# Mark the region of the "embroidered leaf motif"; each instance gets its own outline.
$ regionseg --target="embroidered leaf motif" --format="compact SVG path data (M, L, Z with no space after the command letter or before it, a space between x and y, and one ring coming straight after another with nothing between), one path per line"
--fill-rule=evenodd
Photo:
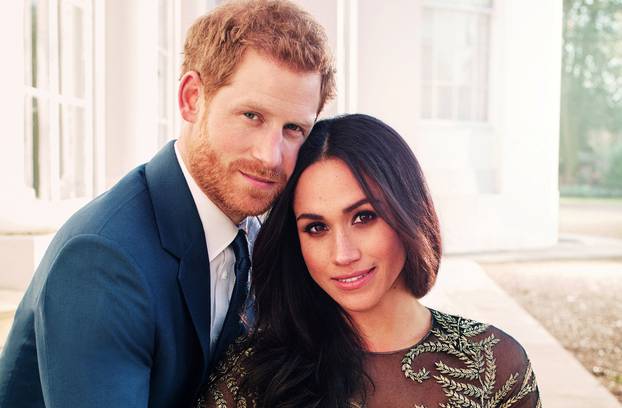
M425 380L430 378L430 372L425 368L423 368L416 372L412 370L408 370L404 373L406 377L410 379L419 383L421 383Z
M494 348L501 341L492 334L482 338L489 326L471 320L444 314L432 310L434 324L429 341L417 345L406 352L401 361L401 370L405 377L417 384L426 382L433 378L442 390L447 400L438 404L438 408L511 408L532 392L537 391L535 376L530 365L525 368L522 384L518 385L520 376L518 372L510 374L507 379L499 379ZM198 407L207 406L207 397L215 408L250 407L257 407L257 394L242 395L240 384L246 374L245 359L253 353L252 347L246 347L242 352L234 353L231 348L227 351L225 358L210 377L211 387L206 395L200 399ZM434 367L417 367L417 357L426 353L439 353L439 358L451 356L453 364L446 361L434 361ZM366 408L364 402L351 400L350 404L351 408ZM411 407L416 408L426 408L426 406L417 404L413 401ZM543 408L539 398L535 408ZM496 387L504 381L503 385Z
M510 375L510 376L506 382L495 394L493 398L487 406L490 407L497 407L501 400L506 397L511 390L512 386L517 382L517 378L518 374L515 373Z
M444 388L450 389L450 390L464 393L464 395L471 397L475 397L479 398L483 396L483 390L471 384L465 383L460 383L446 377L442 376L434 376L438 383Z
M435 363L437 370L443 374L456 378L474 380L478 378L479 374L479 370L469 369L456 368L450 367L441 361Z
M404 356L401 362L401 368L406 377L420 383L430 378L430 373L424 366L418 370L414 367L417 357L424 353L445 353L455 357L462 363L462 367L450 366L442 361L436 361L434 365L439 375L433 376L445 394L447 401L439 404L439 408L495 408L499 407L508 408L531 392L536 391L537 387L531 366L527 367L522 385L516 394L508 397L518 379L519 373L513 373L493 395L497 381L497 366L493 348L501 341L492 334L476 342L473 337L485 333L489 326L471 320L445 314L432 310L435 326L431 331L437 340L424 343L410 349ZM539 400L538 407L542 408Z

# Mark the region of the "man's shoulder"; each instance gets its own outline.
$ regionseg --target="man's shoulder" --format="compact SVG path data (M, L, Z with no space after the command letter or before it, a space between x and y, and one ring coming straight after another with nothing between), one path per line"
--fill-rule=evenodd
M114 238L114 231L120 227L124 230L130 228L135 229L141 222L154 217L149 217L152 211L150 199L144 175L144 164L133 170L107 191L94 199L75 213L63 226L59 231L59 235L96 234L108 235L113 234L110 238Z
M83 247L85 252L92 251L95 243L102 248L114 248L137 260L154 256L154 248L159 248L158 232L144 175L144 166L139 166L128 174L109 190L96 198L76 212L59 230L48 248L46 255L42 261L42 267L49 266L71 245L73 253Z

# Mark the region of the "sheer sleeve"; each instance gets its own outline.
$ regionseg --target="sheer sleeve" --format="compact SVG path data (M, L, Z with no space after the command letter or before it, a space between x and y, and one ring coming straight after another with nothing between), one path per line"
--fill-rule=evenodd
M504 383L498 384L499 388L495 394L493 406L519 408L541 408L542 405L540 400L538 388L534 371L523 347L510 336L495 328L493 330L498 331L497 337L504 339L498 346L496 353L499 367L499 371L506 373L506 377L501 378L508 378Z
M428 335L409 349L386 353L367 353L365 368L374 386L368 389L363 406L367 408L402 407L430 408L441 407L531 408L542 408L534 373L524 349L515 339L498 328L458 316L450 315L432 310L433 325Z
M224 358L217 366L215 371L210 377L208 384L196 402L195 408L250 408L256 406L256 402L252 395L248 395L241 390L241 384L246 375L246 362L247 358L252 352L252 348L243 342L246 340L242 338L237 340L227 351Z

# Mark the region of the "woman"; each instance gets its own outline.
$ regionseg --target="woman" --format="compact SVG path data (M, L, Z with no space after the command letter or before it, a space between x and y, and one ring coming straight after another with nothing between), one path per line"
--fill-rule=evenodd
M201 407L458 407L540 407L536 381L525 352L515 340L495 327L428 309L417 301L433 286L439 266L441 247L438 220L420 167L409 147L395 131L381 121L365 115L349 115L318 122L300 152L296 168L282 195L275 204L260 232L254 248L252 293L255 297L255 326L248 338L241 338L232 346L197 405Z

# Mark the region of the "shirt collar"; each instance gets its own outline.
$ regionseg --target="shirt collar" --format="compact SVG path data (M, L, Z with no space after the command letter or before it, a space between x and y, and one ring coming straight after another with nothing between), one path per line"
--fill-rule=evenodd
M197 184L186 167L181 155L176 141L174 145L175 153L183 174L191 193L197 209L205 234L209 260L210 262L230 245L237 235L238 228L229 217L225 215L219 207L213 203ZM246 225L245 219L239 225Z

